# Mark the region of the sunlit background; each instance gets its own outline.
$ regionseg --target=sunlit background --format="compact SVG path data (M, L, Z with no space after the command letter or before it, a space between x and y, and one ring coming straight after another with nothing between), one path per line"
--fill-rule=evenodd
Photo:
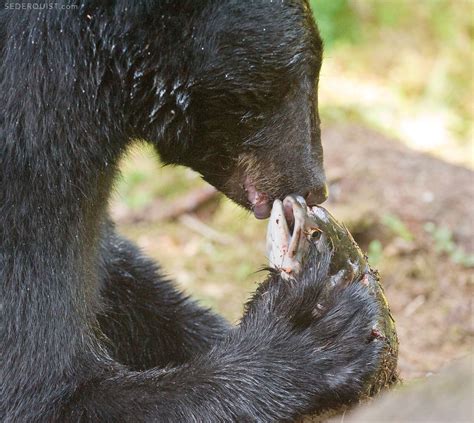
M474 330L472 314L474 250L471 225L474 220L473 71L474 3L468 0L351 0L312 0L311 4L325 44L325 56L320 78L320 103L326 166L331 193L326 206L336 217L346 223L380 272L397 324L401 343L400 368L405 379L421 377L472 351ZM258 221L223 197L215 194L190 170L179 168L162 168L150 148L142 146L134 149L124 162L111 209L121 233L136 241L147 254L160 261L165 273L172 276L183 289L234 322L238 321L244 302L266 274L258 270L266 265L264 243L266 223Z
M472 140L474 103L473 98L473 30L474 3L470 0L420 0L416 1L394 0L311 0L313 10L326 46L325 61L321 77L321 108L327 120L353 120L362 122L380 130L415 149L431 153L443 159L470 166L474 165Z

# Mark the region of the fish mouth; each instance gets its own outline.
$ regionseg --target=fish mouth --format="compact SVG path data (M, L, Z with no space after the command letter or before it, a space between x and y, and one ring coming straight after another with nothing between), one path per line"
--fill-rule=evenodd
M308 207L303 197L295 195L289 195L282 201L278 199L274 201L270 219L268 225L266 245L267 255L270 263L270 267L279 271L284 279L288 279L296 277L301 271L309 255L311 244L310 240L314 232L318 230L311 217L312 209Z

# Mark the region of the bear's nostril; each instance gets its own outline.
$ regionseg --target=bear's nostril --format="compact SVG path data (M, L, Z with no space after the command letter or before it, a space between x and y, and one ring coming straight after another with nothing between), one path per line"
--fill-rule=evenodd
M325 183L321 188L314 190L310 191L305 197L308 206L315 206L322 203L327 200L329 193L328 187Z

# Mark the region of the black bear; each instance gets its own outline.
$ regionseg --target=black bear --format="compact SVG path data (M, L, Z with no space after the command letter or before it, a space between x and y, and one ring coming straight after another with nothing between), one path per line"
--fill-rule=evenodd
M258 218L269 217L272 201L297 192L313 205L326 198L317 104L317 85L323 47L305 0L161 0L87 0L68 3L5 3L0 13L0 419L4 422L248 422L286 421L305 412L355 399L373 370L380 350L376 343L367 341L375 314L373 301L356 290L347 289L325 313L314 313L317 299L313 292L327 277L324 271L301 271L302 289L281 290L286 281L274 273L272 283L264 285L248 305L239 325L234 326L182 295L137 248L117 234L107 215L107 204L120 156L136 138L152 143L165 163L189 166L237 203L253 211Z

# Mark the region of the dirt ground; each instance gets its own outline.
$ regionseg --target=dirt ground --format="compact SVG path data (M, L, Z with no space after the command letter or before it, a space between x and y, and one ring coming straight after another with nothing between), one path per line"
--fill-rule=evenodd
M383 245L382 259L377 263L391 308L396 320L400 343L399 367L402 377L408 380L437 370L452 360L473 351L474 326L472 304L474 281L470 263L456 264L454 256L439 238L425 229L435 226L438 232L452 233L451 241L469 257L473 251L474 193L474 172L413 151L370 130L357 126L336 127L326 129L324 134L327 172L333 196L326 206L339 218L346 222L363 248L367 248L370 240L379 239ZM397 227L397 219L406 226L402 229ZM392 224L386 219L392 215Z
M345 222L364 250L368 250L374 266L379 269L397 326L400 342L399 369L402 377L407 381L435 372L454 359L472 353L474 329L472 303L474 282L472 270L474 206L474 172L416 152L372 130L356 125L338 126L323 128L326 170L330 186L330 199L325 205L337 218ZM121 232L133 239L150 255L164 263L164 271L174 276L183 289L219 311L232 321L237 321L244 301L265 274L257 271L265 265L264 248L265 222L259 222L220 197L214 197L197 214L185 215L173 220L148 219L169 200L168 194L156 197L145 209L128 208L120 197L113 201L111 208ZM196 177L181 170L157 170L161 174L177 172L170 177L157 178L149 157L128 160L124 167L131 169L137 166L150 169L147 178L179 184L178 180L189 179L189 189L201 186Z

